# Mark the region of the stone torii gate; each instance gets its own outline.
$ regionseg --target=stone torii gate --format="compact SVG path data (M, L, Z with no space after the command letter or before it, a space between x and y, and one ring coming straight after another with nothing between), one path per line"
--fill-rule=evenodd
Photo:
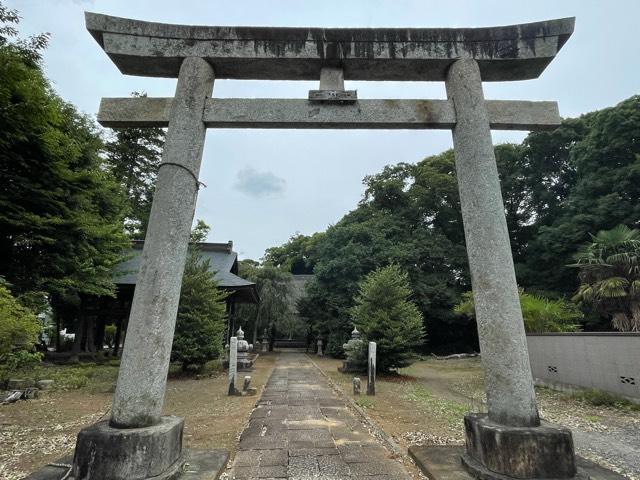
M346 29L183 26L153 23L86 13L87 29L123 74L177 78L175 98L104 98L97 119L107 127L169 127L157 183L110 421L87 428L79 434L74 463L75 478L139 479L168 474L184 461L181 449L182 419L161 416L169 361L190 228L194 215L206 128L446 129L452 130L457 174L487 392L488 413L465 416L467 447L463 460L468 469L489 478L573 478L576 473L571 432L540 423L537 407L490 129L531 130L558 127L560 119L556 102L494 101L484 99L482 82L534 79L541 74L573 32L574 18L502 27L469 29ZM310 91L308 99L216 99L211 96L215 79L320 80L319 90ZM344 79L378 81L445 81L447 100L358 100L355 91L344 91ZM132 438L149 453L131 453Z

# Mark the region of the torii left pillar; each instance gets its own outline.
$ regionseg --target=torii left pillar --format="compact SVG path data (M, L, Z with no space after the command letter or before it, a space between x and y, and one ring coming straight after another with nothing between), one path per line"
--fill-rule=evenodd
M161 416L164 398L179 297L199 184L198 179L206 131L202 118L206 99L211 96L215 77L213 67L202 58L188 57L183 60L171 109L169 126L157 182L131 313L128 332L121 362L110 421L101 422L82 431L78 437L73 467L74 479L119 479L173 478L183 467L182 434L184 419L172 416Z

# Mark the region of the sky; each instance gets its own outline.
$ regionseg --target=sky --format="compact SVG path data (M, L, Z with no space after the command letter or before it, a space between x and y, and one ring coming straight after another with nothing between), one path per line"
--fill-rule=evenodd
M325 0L319 1L283 0L3 0L8 7L18 9L23 19L19 30L26 35L48 31L52 37L44 58L46 72L58 94L87 114L96 115L101 97L124 97L137 90L152 96L173 96L176 80L123 76L85 29L83 11L168 23L231 26L392 27L475 27L505 25L576 16L576 31L539 79L515 82L484 83L486 99L558 100L561 116L571 117L609 106L640 92L640 45L637 34L640 5L639 0ZM195 219L203 219L213 228L208 241L226 242L231 239L241 258L260 259L266 248L284 243L292 234L321 232L355 207L363 194L362 178L380 171L386 165L401 162L413 163L452 147L450 131L247 130L217 129L208 131L200 179L207 187L200 191ZM306 98L309 90L318 88L318 82L217 80L213 89L216 97ZM345 88L358 90L358 98L446 98L443 82L346 82ZM520 142L527 132L494 132L494 142Z

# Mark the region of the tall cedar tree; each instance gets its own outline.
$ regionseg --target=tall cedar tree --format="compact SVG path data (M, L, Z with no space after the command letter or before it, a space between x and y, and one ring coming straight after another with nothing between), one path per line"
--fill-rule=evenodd
M415 304L409 300L412 295L408 275L400 269L399 265L391 265L376 270L365 277L355 300L355 304L351 311L353 319L365 339L365 343L372 341L377 343L377 370L384 372L405 367L411 364L415 356L415 349L423 343L424 331L422 316Z
M102 144L99 133L91 120L78 112L54 93L42 70L40 54L46 43L46 35L26 40L15 40L17 13L0 5L0 179L0 272L19 294L30 291L46 291L53 298L76 302L81 294L108 295L115 291L111 276L112 267L121 260L121 253L128 244L121 225L126 205L122 189L105 167L99 155Z
M227 295L219 289L208 259L203 259L197 243L205 240L209 229L203 221L199 220L191 235L191 240L184 273L172 350L172 360L181 362L184 372L193 366L200 369L209 361L217 358L223 353L223 342L225 327L226 310L224 301Z
M124 128L114 130L105 145L106 160L110 170L120 183L126 192L129 199L129 208L125 222L125 228L132 238L144 240L147 229L157 174L161 159L165 140L165 131L161 128ZM134 92L133 97L145 97L145 94Z
M134 239L144 239L148 224L152 201L155 188L155 182L165 140L165 131L160 128L126 128L114 130L105 145L106 160L112 173L119 181L127 194L129 206L125 223L126 230ZM134 92L133 97L143 97L147 95Z

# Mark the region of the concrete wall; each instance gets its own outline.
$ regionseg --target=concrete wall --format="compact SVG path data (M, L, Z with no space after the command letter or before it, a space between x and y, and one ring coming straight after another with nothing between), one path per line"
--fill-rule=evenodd
M533 376L537 383L560 388L575 387L601 389L640 402L640 333L586 333L566 333L528 334L527 339Z

